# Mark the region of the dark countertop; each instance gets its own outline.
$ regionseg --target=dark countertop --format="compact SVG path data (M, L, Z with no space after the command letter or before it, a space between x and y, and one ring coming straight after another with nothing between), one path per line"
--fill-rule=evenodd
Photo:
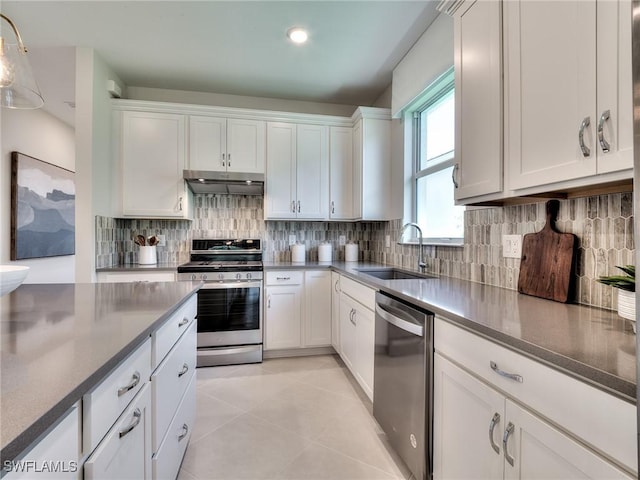
M199 288L200 282L64 284L26 284L0 298L1 368L0 436L1 450L1 462L14 459L56 421L88 391L99 382L122 360L138 346L178 307Z
M448 277L416 280L381 280L357 271L366 268L389 267L371 263L339 262L273 263L265 262L265 270L282 269L308 269L331 268L365 284L446 318L456 324L609 392L628 402L636 404L636 339L629 322L619 317L616 312L575 304L565 304L520 294L516 291Z

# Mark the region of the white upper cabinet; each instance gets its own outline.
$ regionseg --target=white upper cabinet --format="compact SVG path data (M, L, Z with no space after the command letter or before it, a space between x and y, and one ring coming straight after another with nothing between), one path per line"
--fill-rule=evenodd
M509 161L509 187L516 190L545 186L546 191L555 187L547 185L579 179L583 180L568 185L581 186L604 182L607 178L595 175L631 168L631 107L630 42L631 12L629 1L553 1L504 1L505 18L506 100L506 150ZM630 178L631 170L610 179Z
M265 219L286 219L290 218L307 219L325 219L328 215L328 185L329 179L328 146L328 126L272 122L267 124L267 169L265 187Z
M264 173L266 150L266 122L260 120L223 118L219 117L190 115L189 120L189 156L188 165L190 170L242 172L243 173Z
M454 16L455 88L456 115L455 144L456 167L454 172L455 200L460 203L466 203L462 200L502 192L503 186L503 108L502 97L503 93L502 76L502 3L497 0L468 1L457 10Z
M349 220L355 218L354 205L353 138L353 129L350 127L330 127L329 142L330 140L330 151L329 155L330 167L329 198L330 196L329 218L337 220Z
M189 213L187 188L183 179L183 171L185 164L185 116L177 114L134 111L124 111L119 118L121 127L119 150L120 155L122 195L122 208L121 213L125 216L170 218L187 218Z

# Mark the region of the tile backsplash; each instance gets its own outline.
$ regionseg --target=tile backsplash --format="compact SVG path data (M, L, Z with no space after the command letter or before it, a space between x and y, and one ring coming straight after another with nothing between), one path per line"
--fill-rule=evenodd
M98 268L137 262L137 250L132 238L138 234L146 235L165 234L167 246L158 248L158 262L182 263L188 261L191 238L208 237L229 238L252 237L264 239L264 261L290 261L289 236L295 235L297 241L306 245L308 261L317 260L317 246L324 241L332 243L334 260L344 260L344 247L338 246L340 236L344 236L347 242L358 242L360 259L390 264L413 269L417 266L417 246L397 243L402 224L400 220L385 222L340 222L264 221L263 197L251 196L195 195L194 220L148 220L96 217L96 251ZM561 200L557 226L560 231L576 234L579 244L575 302L612 309L616 307L616 296L611 288L596 282L599 276L617 273L615 266L634 263L633 204L631 192ZM520 259L502 258L502 235L523 234L541 231L546 219L545 202L516 206L468 209L465 213L465 237L463 246L423 246L428 271L436 274L461 278L511 289L517 289ZM390 247L386 247L386 236L391 240Z

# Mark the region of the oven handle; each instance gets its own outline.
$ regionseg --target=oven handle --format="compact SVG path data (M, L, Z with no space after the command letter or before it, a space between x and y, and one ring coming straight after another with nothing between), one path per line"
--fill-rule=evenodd
M238 288L242 289L245 288L249 288L262 287L262 281L231 282L227 282L223 281L219 282L215 281L205 281L201 287L201 289L223 289Z

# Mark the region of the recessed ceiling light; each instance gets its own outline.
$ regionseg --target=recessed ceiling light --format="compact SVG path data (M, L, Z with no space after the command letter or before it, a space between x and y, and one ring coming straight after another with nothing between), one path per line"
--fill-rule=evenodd
M287 31L287 35L289 39L293 42L297 44L302 44L306 42L308 38L308 33L303 29L299 27L292 27Z

